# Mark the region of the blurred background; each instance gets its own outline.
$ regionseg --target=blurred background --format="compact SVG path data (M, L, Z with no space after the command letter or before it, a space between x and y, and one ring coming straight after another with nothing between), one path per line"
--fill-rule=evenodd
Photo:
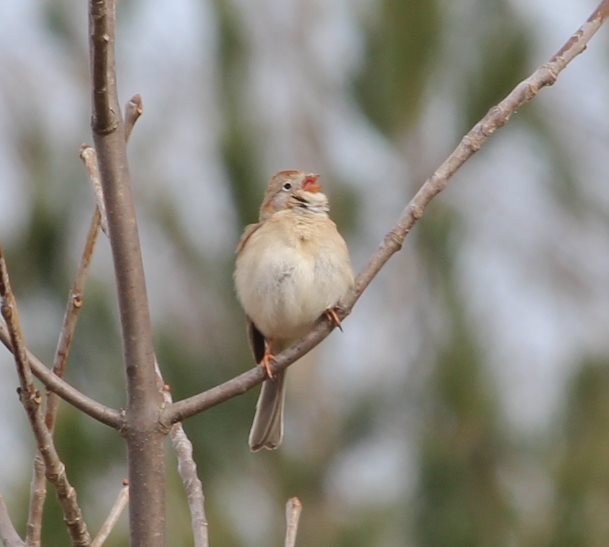
M607 157L609 146L609 29L603 27L586 52L568 67L556 84L523 109L458 174L361 299L343 327L290 370L285 441L277 452L250 454L247 441L257 389L186 421L205 490L212 546L263 547L282 544L285 500L298 495L303 504L299 546L599 546L609 544L609 205ZM129 146L158 357L176 400L215 385L253 366L232 284L233 250L244 225L254 221L267 179L279 169L298 168L319 172L333 207L333 216L349 244L356 270L361 270L414 192L487 110L556 51L596 7L596 0L467 0L463 2L387 0L197 0L123 0L119 8L118 78L121 101L141 92L145 108ZM30 348L49 364L95 200L77 154L81 143L90 141L86 2L10 0L0 3L0 231ZM103 236L98 244L67 376L72 384L109 405L122 407L125 397L115 290L108 243ZM58 445L93 533L103 521L126 473L124 442L112 431L62 404L57 431ZM0 442L5 454L0 465L0 489L21 532L24 528L34 445L15 391L17 380L11 356L0 347ZM170 545L190 545L189 516L173 453L167 450ZM68 543L53 491L49 491L45 523L46 546ZM127 544L126 515L108 545Z

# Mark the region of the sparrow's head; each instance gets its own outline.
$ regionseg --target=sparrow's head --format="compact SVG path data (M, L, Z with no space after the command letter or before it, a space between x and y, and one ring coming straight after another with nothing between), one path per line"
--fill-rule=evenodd
M273 176L268 186L260 211L260 221L265 220L278 211L294 207L299 207L316 211L328 211L327 197L321 192L321 186L317 183L320 175L297 170L284 170Z

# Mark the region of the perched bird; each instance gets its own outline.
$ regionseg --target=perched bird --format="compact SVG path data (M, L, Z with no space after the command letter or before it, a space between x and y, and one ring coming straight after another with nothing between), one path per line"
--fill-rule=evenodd
M353 285L354 279L347 246L329 215L328 201L318 183L319 175L296 170L280 171L271 179L260 209L259 222L246 227L236 250L236 266L234 276L237 295L247 317L249 338L256 362L265 367L269 377L262 385L249 438L250 450L256 451L262 448L273 449L280 445L283 437L283 412L285 396L285 371L273 373L272 368L273 355L280 352L308 331L316 320L324 313L339 327L340 323L333 308Z

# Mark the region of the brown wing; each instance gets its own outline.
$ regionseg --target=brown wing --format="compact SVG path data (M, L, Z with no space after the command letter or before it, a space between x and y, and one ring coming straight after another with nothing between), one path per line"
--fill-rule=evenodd
M254 355L256 363L260 363L265 353L265 339L263 335L257 328L253 322L247 317L247 331L248 337L250 344L251 349Z
M246 226L240 239L237 245L235 252L237 254L243 249L246 243L253 233L260 227L262 223L251 224Z

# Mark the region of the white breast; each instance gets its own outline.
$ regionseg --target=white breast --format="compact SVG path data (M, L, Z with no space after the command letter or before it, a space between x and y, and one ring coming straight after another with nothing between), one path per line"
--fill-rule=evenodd
M294 214L286 211L275 215L254 232L239 253L235 274L235 283L238 296L245 311L258 328L267 338L292 339L303 335L320 315L346 294L353 282L353 277L346 245L331 221L324 215L321 225L297 222Z

